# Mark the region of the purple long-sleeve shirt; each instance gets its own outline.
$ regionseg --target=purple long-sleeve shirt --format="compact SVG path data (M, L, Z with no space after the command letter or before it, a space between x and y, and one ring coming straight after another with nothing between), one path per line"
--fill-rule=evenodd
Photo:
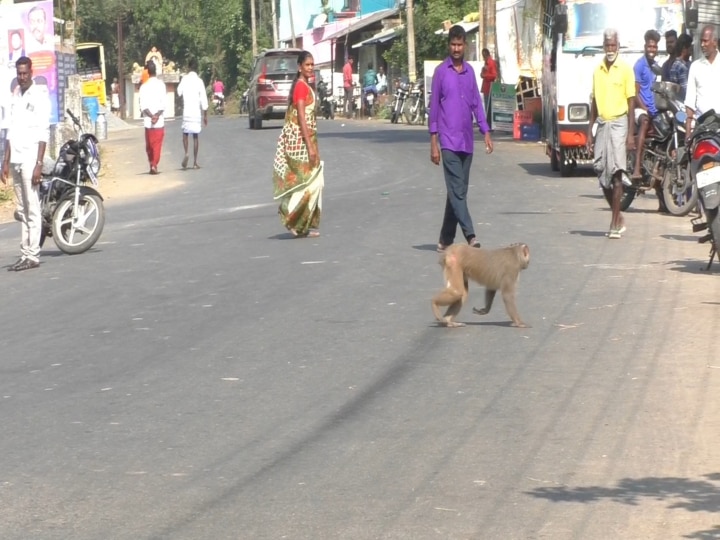
M473 68L468 63L463 61L463 68L461 72L456 71L453 65L452 58L448 57L445 61L436 67L432 82L432 92L430 101L429 130L431 134L438 133L440 148L458 152L473 153L474 145L473 120L474 116L482 134L489 132L482 101Z

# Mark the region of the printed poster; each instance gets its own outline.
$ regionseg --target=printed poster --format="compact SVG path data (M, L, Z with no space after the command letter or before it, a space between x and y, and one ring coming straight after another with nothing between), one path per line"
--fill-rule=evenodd
M0 103L7 104L11 95L19 91L16 77L15 62L22 56L27 56L32 60L33 82L37 85L46 89L51 105L51 113L50 124L58 123L58 82L53 19L53 0L36 1L4 6L0 9L0 69ZM3 109L3 125L7 115Z
M490 113L492 124L494 130L512 132L513 128L514 115L517 105L516 89L515 85L505 84L496 82L492 84L490 94L491 94Z

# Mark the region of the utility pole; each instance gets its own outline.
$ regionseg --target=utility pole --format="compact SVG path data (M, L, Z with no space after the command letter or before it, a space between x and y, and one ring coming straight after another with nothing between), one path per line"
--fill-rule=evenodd
M296 37L294 28L294 24L292 6L292 0L288 0L288 13L290 21L290 25L292 42L292 47L296 49Z
M252 52L254 58L257 54L257 42L256 19L256 0L250 0L251 14L251 30L252 48Z
M118 11L117 22L118 61L118 81L119 91L120 113L121 119L125 119L126 114L125 97L124 49L123 22L123 13Z
M478 23L478 28L477 45L478 43L477 60L479 61L481 57L480 53L482 49L486 47L485 24L485 0L479 0Z
M485 47L489 49L493 57L496 57L496 0L488 0L487 15L487 19L485 25L486 43Z
M271 0L271 17L272 21L273 41L273 47L277 49L279 45L278 40L277 13L276 12L276 0Z
M413 0L406 0L407 18L408 62L408 76L411 83L416 82L416 69L415 46L415 41L413 5Z

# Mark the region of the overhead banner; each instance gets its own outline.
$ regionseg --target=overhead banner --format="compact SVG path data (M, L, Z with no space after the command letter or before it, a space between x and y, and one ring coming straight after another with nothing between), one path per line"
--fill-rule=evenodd
M32 60L33 82L38 86L47 90L51 106L50 124L58 123L58 82L53 20L53 0L44 0L10 5L3 5L0 9L0 60L0 102L5 106L9 101L9 97L20 90L17 84L15 62L22 56L27 56ZM4 120L8 111L3 111Z

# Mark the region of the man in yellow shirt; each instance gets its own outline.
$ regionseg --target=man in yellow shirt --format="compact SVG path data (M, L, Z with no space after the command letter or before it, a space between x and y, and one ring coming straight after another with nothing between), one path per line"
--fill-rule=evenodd
M624 219L620 211L624 183L630 185L631 183L626 171L627 159L626 149L634 150L634 113L635 79L633 69L627 64L618 58L619 43L617 30L605 29L603 36L603 45L605 56L602 62L594 72L589 127L587 140L588 150L594 152L594 168L606 198L610 202L612 210L611 224L608 238L619 239L625 230ZM596 120L598 124L595 140L592 131Z

